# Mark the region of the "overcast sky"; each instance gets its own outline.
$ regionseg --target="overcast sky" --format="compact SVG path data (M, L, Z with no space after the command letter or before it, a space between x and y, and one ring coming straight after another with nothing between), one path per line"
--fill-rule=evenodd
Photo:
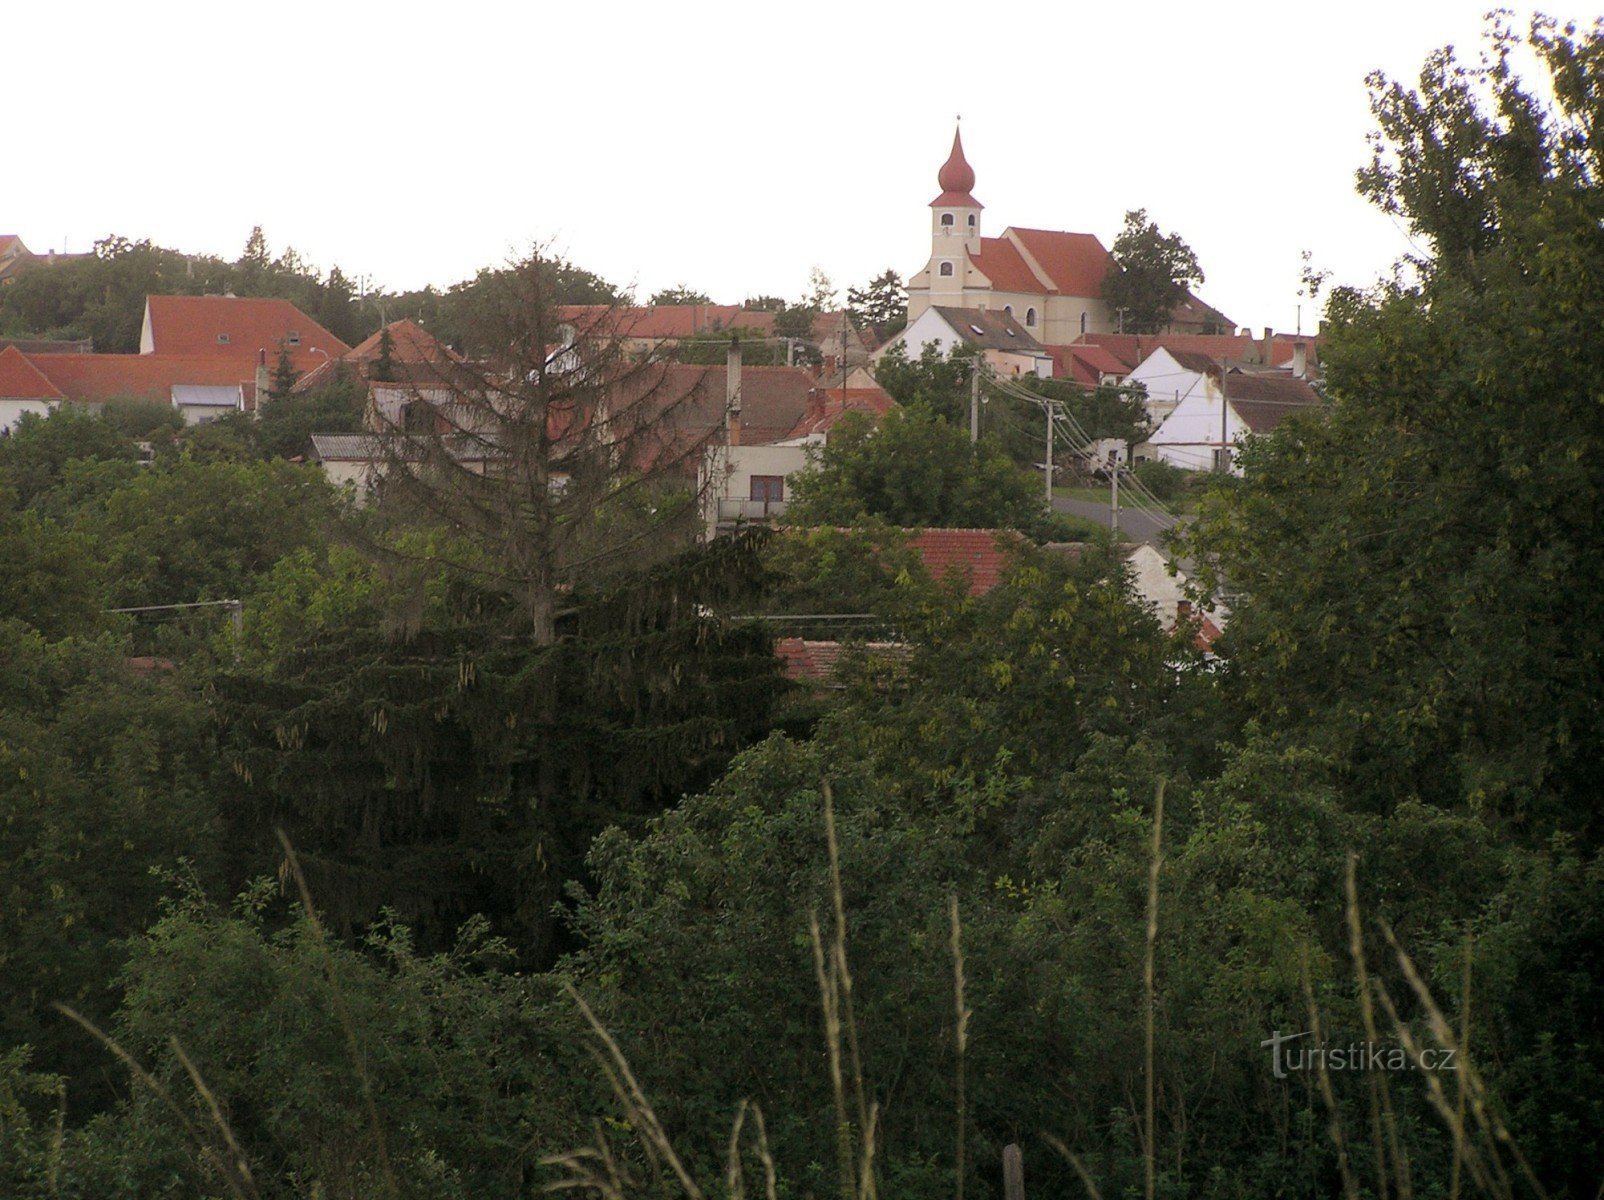
M959 112L988 235L1010 224L1093 233L1111 245L1127 209L1139 207L1192 245L1208 277L1199 294L1245 325L1293 328L1302 249L1339 282L1366 283L1408 248L1402 230L1353 194L1370 122L1363 76L1374 67L1413 81L1427 52L1450 41L1474 54L1488 0L1351 0L1343 5L1268 3L807 3L481 3L82 3L15 0L5 5L9 151L0 167L0 233L19 233L32 249L84 250L109 232L236 258L252 225L261 224L275 253L292 244L307 260L395 289L454 282L539 242L641 295L681 281L728 303L761 293L800 296L815 264L844 289L891 267L906 277L928 258L930 202Z

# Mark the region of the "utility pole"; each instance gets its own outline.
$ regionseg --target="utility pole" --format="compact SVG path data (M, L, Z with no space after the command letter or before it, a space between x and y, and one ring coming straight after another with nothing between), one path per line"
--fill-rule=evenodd
M980 406L980 360L978 356L972 360L971 378L970 413L970 439L972 444L978 443Z
M1227 398L1227 386L1228 370L1222 364L1220 379L1220 394L1222 406L1221 433L1221 446L1216 467L1220 471L1229 471L1228 426L1228 416L1229 408Z
M1045 471L1045 491L1048 508L1050 513L1053 496L1054 452L1054 413L1053 400L1044 397L1043 406L1046 415L1047 429Z
M1119 474L1120 470L1119 453L1117 448L1111 452L1111 462L1110 460L1112 486L1111 509L1111 530L1117 542L1119 530Z

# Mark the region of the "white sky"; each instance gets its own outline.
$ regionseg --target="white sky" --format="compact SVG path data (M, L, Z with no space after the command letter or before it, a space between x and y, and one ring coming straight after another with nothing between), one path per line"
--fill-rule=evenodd
M1140 207L1192 245L1208 277L1199 294L1243 324L1292 329L1303 248L1339 282L1367 283L1408 247L1401 230L1354 195L1353 172L1367 159L1365 73L1375 67L1412 82L1429 50L1452 41L1473 57L1488 0L1351 0L1347 3L950 3L643 3L626 0L449 3L85 3L5 2L9 151L0 164L0 233L18 232L33 250L82 249L111 232L199 253L236 257L252 224L261 224L275 253L292 244L307 260L393 289L453 283L538 241L641 295L681 281L730 303L760 292L799 297L815 264L844 290L892 266L906 278L927 259L934 182L959 112L989 235L1010 224L1093 233L1111 245L1126 209Z

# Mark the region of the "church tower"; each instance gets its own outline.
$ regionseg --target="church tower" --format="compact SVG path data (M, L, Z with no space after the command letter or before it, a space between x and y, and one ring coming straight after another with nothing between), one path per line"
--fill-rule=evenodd
M964 156L960 132L956 130L951 152L937 175L941 193L932 203L932 253L929 268L932 303L960 304L967 256L981 251L980 214L984 206L971 195L976 175Z

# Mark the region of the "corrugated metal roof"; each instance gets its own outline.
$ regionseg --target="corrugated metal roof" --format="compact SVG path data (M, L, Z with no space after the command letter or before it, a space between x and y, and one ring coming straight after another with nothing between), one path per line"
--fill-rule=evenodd
M240 386L214 385L174 384L171 389L172 402L179 407L214 407L239 409L243 407L243 392Z

